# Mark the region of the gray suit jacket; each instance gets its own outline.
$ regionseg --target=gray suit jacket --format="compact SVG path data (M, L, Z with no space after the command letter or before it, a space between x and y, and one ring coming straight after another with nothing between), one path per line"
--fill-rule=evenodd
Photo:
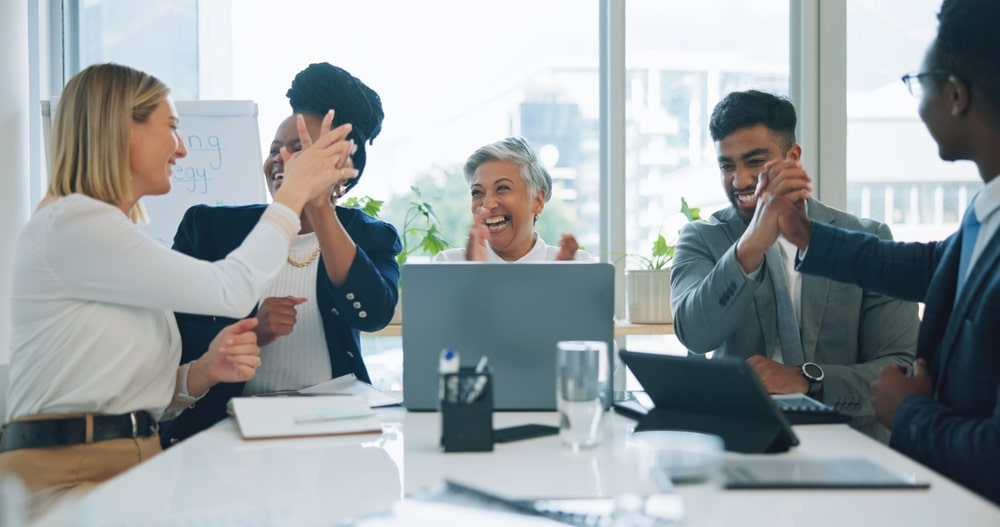
M746 277L735 257L735 244L747 227L744 221L731 206L712 215L708 222L691 223L685 226L676 247L671 276L671 307L676 335L692 353L700 355L715 351L713 356L747 358L755 354L770 356L778 341L776 305L770 276L764 264L755 279ZM919 321L916 304L896 300L858 287L810 275L802 275L800 335L805 359L823 366L825 373L823 398L826 403L853 415L852 426L884 442L888 440L888 430L875 421L870 386L881 368L888 364L911 365L915 351ZM884 239L892 239L887 225L857 217L810 200L807 213L814 221L874 234Z

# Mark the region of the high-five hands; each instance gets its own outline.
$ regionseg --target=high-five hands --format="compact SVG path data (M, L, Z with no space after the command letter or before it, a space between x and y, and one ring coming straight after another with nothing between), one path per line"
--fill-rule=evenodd
M736 258L745 272L752 272L761 266L765 252L777 239L779 233L784 233L786 237L798 245L781 227L802 229L798 222L802 220L809 223L804 211L804 200L811 197L811 179L805 171L801 163L795 159L784 159L767 162L758 177L756 193L757 203L753 217L736 246ZM801 218L794 219L796 209Z
M351 179L357 176L357 171L349 164L350 156L355 147L353 141L345 139L353 127L349 123L330 129L334 114L332 109L323 119L319 138L314 142L309 134L302 114L297 115L297 128L302 150L290 154L285 148L280 149L285 165L284 181L274 197L275 201L280 201L298 211L308 202L321 196L327 199L332 189L338 188Z

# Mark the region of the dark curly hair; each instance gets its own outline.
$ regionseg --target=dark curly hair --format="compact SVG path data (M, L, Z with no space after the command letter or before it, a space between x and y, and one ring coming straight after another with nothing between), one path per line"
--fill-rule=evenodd
M939 25L929 58L930 66L935 69L943 69L953 73L985 99L994 128L1000 130L1000 54L1000 31L996 28L1000 17L1000 3L996 0L944 0L938 15Z
M787 98L756 90L749 90L729 93L714 108L710 118L709 128L712 139L717 143L737 130L758 125L763 125L778 137L784 154L795 142L795 128L797 120L795 108Z
M353 128L348 137L354 140L358 148L352 156L352 161L358 172L358 177L348 183L345 187L345 192L356 185L362 174L366 163L366 143L371 144L380 132L384 113L379 95L360 80L341 68L325 62L311 64L296 75L286 95L289 99L293 112L310 114L322 118L331 108L335 111L333 127L346 123L351 123Z

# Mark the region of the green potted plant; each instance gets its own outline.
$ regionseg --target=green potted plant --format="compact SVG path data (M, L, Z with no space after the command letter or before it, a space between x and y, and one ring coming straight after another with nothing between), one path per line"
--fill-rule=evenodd
M410 189L413 194L406 209L401 227L397 226L403 250L395 257L400 266L404 265L412 254L420 252L432 257L436 255L441 251L452 246L442 235L439 221L432 204L424 200L418 187L412 185ZM351 197L344 201L343 206L358 208L373 217L379 217L384 201L374 199L369 196L362 196L357 198ZM401 311L402 299L397 304L394 316L390 324L399 324L401 320ZM402 292L402 286L400 282L400 295Z
M650 253L646 255L632 255L632 260L638 263L638 268L625 270L626 304L626 318L630 323L641 324L668 324L673 322L669 304L670 288L670 264L674 255L675 245L668 242L662 232L653 242ZM689 222L702 221L699 208L691 208L681 196L681 212Z

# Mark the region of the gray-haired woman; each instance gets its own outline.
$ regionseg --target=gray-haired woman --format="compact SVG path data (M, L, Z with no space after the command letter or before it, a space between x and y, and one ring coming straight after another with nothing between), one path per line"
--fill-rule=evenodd
M546 203L551 197L552 179L541 163L535 150L524 138L509 137L477 149L466 161L464 175L471 189L473 223L466 248L449 249L438 254L435 261L458 261L533 262L563 260L594 261L592 256L578 248L578 243L572 234L563 234L557 247L548 245L535 230L535 224Z

